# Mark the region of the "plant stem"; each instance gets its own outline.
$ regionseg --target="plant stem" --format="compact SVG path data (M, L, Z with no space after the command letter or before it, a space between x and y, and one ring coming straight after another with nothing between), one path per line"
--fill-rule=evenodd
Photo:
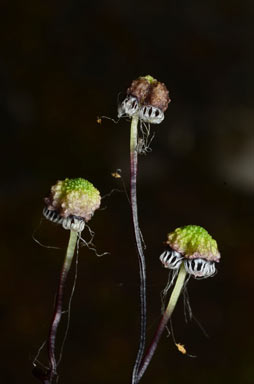
M53 318L51 323L50 328L48 339L48 354L50 366L49 377L49 383L52 384L53 380L57 375L57 364L55 354L56 335L62 315L63 297L64 289L67 276L70 269L74 254L78 236L78 232L70 230L70 236L65 258L63 266L61 272L56 298L54 311Z
M145 347L146 335L146 271L145 260L142 243L141 236L138 219L137 198L137 177L138 155L137 149L138 133L138 125L139 117L134 115L131 122L130 137L130 183L131 201L132 217L135 236L138 254L139 267L140 281L140 307L141 305L140 318L141 321L140 326L140 337L139 346L133 370L132 377L132 384L136 384L137 382L139 369L143 356Z
M184 285L185 278L187 273L184 266L184 263L182 263L179 272L174 288L170 297L168 305L164 314L160 322L154 337L142 362L141 368L138 373L138 378L137 382L139 382L147 368L153 356L158 344L160 338L173 312L181 292Z

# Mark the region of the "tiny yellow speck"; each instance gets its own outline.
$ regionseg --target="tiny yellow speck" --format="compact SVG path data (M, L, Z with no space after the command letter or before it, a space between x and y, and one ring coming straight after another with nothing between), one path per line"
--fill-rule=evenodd
M186 354L187 352L183 344L177 343L175 343L176 346L179 352L183 353L181 354Z
M111 173L112 177L117 178L121 178L121 175L119 171L118 170L115 172Z

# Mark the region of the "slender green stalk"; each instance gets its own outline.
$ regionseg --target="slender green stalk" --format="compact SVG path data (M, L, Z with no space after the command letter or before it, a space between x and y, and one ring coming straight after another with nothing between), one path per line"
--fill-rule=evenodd
M141 367L138 373L138 378L137 382L139 382L146 370L153 356L158 344L160 338L173 312L181 292L184 285L185 278L187 273L184 266L184 263L182 263L179 272L174 288L170 297L168 305L164 314L160 322L154 337L142 362Z
M141 308L140 317L141 322L140 325L140 337L139 346L136 359L133 370L132 377L132 384L136 384L138 379L138 374L140 366L143 356L145 348L146 334L146 268L141 236L138 219L137 198L137 177L138 155L137 149L138 135L138 125L139 117L134 115L131 122L130 139L130 185L131 199L132 217L135 236L138 254L139 267L140 279L140 304Z
M78 232L70 230L70 236L65 258L60 277L56 298L54 311L53 318L51 323L50 328L48 339L48 354L50 366L49 373L49 384L51 384L57 375L57 365L55 353L56 336L62 315L63 299L64 289L67 276L70 269L74 254L76 246L78 236Z

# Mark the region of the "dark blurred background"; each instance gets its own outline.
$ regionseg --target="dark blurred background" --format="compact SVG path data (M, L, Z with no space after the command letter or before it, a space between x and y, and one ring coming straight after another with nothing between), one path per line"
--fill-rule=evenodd
M163 336L155 356L142 382L146 383L217 384L228 382L248 384L254 382L253 348L254 190L253 30L254 4L252 0L190 1L139 1L133 2L64 0L60 1L34 0L14 1L2 0L0 9L0 77L1 175L1 264L0 281L1 383L37 383L31 372L33 359L39 346L47 336L57 282L69 234L60 227L42 219L43 200L56 180L68 177L83 177L89 180L105 195L115 188L122 188L121 181L112 178L111 173L120 167L128 189L129 183L129 122L122 119L117 125L109 120L95 121L101 115L116 118L118 94L124 94L131 81L141 75L149 74L168 85L171 101L163 124L151 127L156 133L150 154L140 157L138 183L140 225L147 245L148 301L148 340L152 337L160 317L160 292L166 284L168 273L161 265L158 259L168 232L181 225L197 224L205 227L217 241L222 255L219 272L214 278L200 281L192 279L188 286L193 313L209 335L205 337L195 322L185 324L182 299L178 304L173 320L175 337L195 358L180 355L170 338ZM96 234L95 243L99 252L107 251L111 254L100 258L83 246L80 251L79 275L72 306L71 326L59 372L61 384L130 384L131 372L137 350L139 331L139 287L138 264L133 237L129 204L124 193L116 193L102 202L105 209L96 213L90 224ZM57 250L40 247L32 238L33 231L37 239L44 244L62 248ZM68 297L73 275L69 277ZM46 362L43 352L40 359Z

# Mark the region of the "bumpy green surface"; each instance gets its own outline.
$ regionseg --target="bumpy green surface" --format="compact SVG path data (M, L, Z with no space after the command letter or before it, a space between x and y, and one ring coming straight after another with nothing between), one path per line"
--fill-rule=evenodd
M174 231L168 234L168 238L167 243L175 250L181 253L185 257L190 259L195 258L202 258L211 261L219 261L220 257L220 254L218 250L217 243L209 234L205 229L199 226L193 225L190 225L178 228Z
M84 218L85 221L89 221L92 216L94 212L100 205L101 199L99 191L94 187L92 183L82 178L68 179L58 181L51 189L51 193L49 197L44 200L49 210L55 210L63 217L67 217L72 215Z
M157 82L157 80L151 76L149 75L142 77L145 79L151 84L155 82Z
M76 191L81 191L85 193L89 193L93 194L95 191L95 194L97 190L93 185L93 184L86 180L82 178L68 179L67 177L62 183L62 192L66 194L67 194L75 190Z

